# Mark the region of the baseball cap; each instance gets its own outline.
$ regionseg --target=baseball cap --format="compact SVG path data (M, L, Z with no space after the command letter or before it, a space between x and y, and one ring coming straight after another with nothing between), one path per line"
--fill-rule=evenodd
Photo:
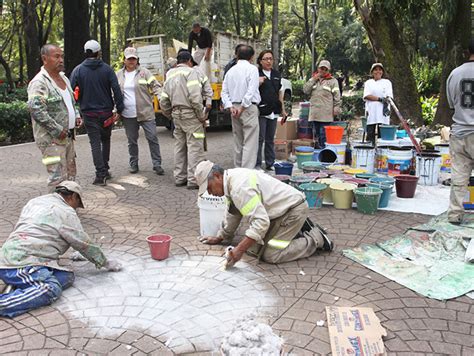
M191 54L188 50L182 49L178 50L177 61L183 63L183 61L186 62L190 60L192 61L193 65L194 66L198 65L197 64L194 60Z
M371 74L372 72L376 67L380 67L383 71L384 69L384 68L382 64L383 63L376 63L372 64L370 71Z
M329 70L331 70L331 65L329 61L327 60L321 60L318 65L318 68L322 67L326 67Z
M93 40L88 40L84 45L84 52L88 52L86 51L89 50L93 53L96 53L100 51L101 50L101 46L100 45L97 41Z
M198 195L200 196L206 192L207 191L208 183L208 176L211 171L213 166L214 166L214 163L208 160L204 161L203 161L198 164L195 170L195 174L196 182L199 187Z
M84 208L84 206L82 200L82 190L81 186L77 183L73 181L64 181L62 182L56 186L56 190L58 188L65 188L69 191L77 193L79 197L80 203L79 207Z
M125 59L134 58L138 59L137 51L136 48L132 47L127 47L124 51L124 55Z

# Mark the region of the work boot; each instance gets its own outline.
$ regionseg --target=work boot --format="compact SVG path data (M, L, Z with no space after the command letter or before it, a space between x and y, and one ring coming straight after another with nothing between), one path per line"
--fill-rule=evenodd
M112 176L110 172L108 171L107 170L105 177L106 180L108 180L112 179Z
M133 174L137 173L139 170L138 165L133 165L129 167L129 172Z
M184 182L176 182L175 185L177 187L182 187L187 185L187 181L182 181Z
M154 168L154 172L155 171L157 175L164 175L165 172L164 171L162 167L160 166L158 166Z
M106 178L104 177L99 177L97 176L93 182L92 184L95 185L102 186L106 186Z
M188 184L187 187L188 190L194 190L199 189L199 186L196 184Z

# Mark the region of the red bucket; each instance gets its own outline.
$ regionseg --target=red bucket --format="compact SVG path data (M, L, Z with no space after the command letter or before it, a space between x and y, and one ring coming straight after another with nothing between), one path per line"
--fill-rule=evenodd
M324 126L325 131L326 135L326 142L329 144L341 144L344 131L344 128L339 126Z
M156 260L163 260L169 257L170 243L172 239L171 235L162 234L158 234L156 235L152 235L147 237L146 239L148 243L150 249L151 257Z

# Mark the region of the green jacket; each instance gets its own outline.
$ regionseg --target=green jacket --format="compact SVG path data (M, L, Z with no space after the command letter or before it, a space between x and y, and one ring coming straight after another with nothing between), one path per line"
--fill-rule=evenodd
M34 137L38 146L45 147L53 144L65 145L68 139L60 140L58 138L61 132L69 127L69 117L67 107L60 92L59 88L45 69L42 66L40 71L32 80L28 86L28 107L31 115ZM80 117L68 78L63 73L59 73L65 82L75 109L76 118Z

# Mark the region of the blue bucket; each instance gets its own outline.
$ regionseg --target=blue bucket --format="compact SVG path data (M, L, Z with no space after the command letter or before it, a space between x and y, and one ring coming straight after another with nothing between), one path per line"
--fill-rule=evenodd
M381 208L386 208L388 205L393 188L393 183L389 185L390 184L376 183L370 183L366 186L370 187L377 188L382 190L382 195L381 195L378 207Z
M319 162L319 155L322 149L314 149L313 157L312 160L318 162Z
M292 175L293 163L289 162L276 162L278 163L274 163L275 173L275 175L285 175L290 176Z
M299 185L299 189L305 194L306 198L309 208L321 208L323 203L323 199L324 191L327 187L327 184L317 183L304 183Z
M393 125L380 125L379 128L381 139L386 140L391 140L389 141L395 140L397 130L397 126Z

